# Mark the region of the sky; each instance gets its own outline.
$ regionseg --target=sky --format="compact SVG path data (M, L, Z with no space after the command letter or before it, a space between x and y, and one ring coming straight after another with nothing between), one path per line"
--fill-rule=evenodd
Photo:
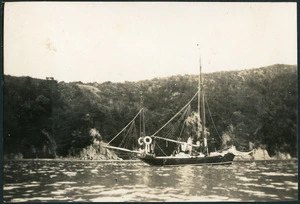
M219 71L236 70L261 67L276 64L297 64L297 6L296 2L284 3L255 3L183 2L156 3L152 2L71 2L6 2L4 10L4 74L16 76L27 76L44 79L48 77L53 77L57 80L67 82L76 81L101 83L107 81L118 82L142 80L175 75L198 74L199 70L199 58L200 54L203 72L207 73Z

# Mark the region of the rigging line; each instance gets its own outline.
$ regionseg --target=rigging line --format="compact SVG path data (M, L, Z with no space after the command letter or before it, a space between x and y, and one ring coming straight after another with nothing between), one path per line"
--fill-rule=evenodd
M174 125L173 124L169 124L167 128L166 127L167 131L166 134L165 134L168 139L169 135L171 135L172 130L174 127Z
M130 144L132 144L131 148L134 149L134 144L133 143L134 141L133 134L135 126L135 121L133 121L131 126L130 127L130 133L128 134L128 138L125 144L127 149L128 145L130 149Z
M121 142L118 146L119 147L123 147L124 146L123 143L125 142L125 138L124 136Z
M133 133L134 135L135 122L134 120L131 126L130 134L127 140L127 146L130 146L128 147L134 149L134 143L133 145L134 140L134 136Z
M169 127L169 130L166 134L166 138L168 138L172 137L172 136L175 132L177 128L178 124L179 121L178 121L174 124L175 125L171 124L170 123L171 127Z
M156 144L164 155L167 156L167 155L161 148L158 144L157 142Z
M184 119L188 110L190 106L187 106L186 110L184 112L174 125L171 131L170 132L170 133L167 138L169 138L173 136L174 136L175 133Z
M187 105L187 108L184 113L181 117L179 123L178 123L176 128L178 129L181 124L182 124L184 130L184 128L186 119L189 114L191 108L190 103L188 107ZM180 132L180 137L182 133L183 132Z
M172 138L172 137L175 133L179 125L178 124L177 122L173 127L169 133L166 137L168 138Z
M134 128L135 121L133 121L129 127L126 133L125 132L125 136L124 136L122 141L119 146L120 148L123 144L125 148L126 147L127 147L128 140L130 139L130 135L132 132L133 126Z
M222 140L221 136L220 136L218 131L216 127L213 119L211 113L208 102L207 101L206 97L204 97L206 104L207 105L209 114L212 121L212 123L217 133L217 134L221 141L222 141Z
M176 129L176 126L173 126L172 128L166 136L166 138L172 138L172 136L174 133Z
M185 111L177 121L173 124L171 124L172 126L171 125L170 129L166 135L166 138L169 138L173 136L178 128L181 122L181 121L184 117L187 110L187 108Z
M128 138L125 143L124 148L129 149L128 146L130 145L128 144L129 142Z
M174 138L174 135L178 129L182 122L183 124L184 122L184 117L181 117L180 120L179 120L175 123L173 127L169 133L166 137L167 138Z
M126 137L125 143L124 141L125 145L124 143L124 148L125 148L129 149L127 148L128 146L128 142L130 138L128 138L129 136L130 131L131 132L133 122L130 126L130 127L126 135L127 136L123 138L125 139Z
M135 122L133 121L129 127L126 133L125 134L125 135L122 140L120 144L119 143L119 147L123 146L124 148L126 146L126 142L124 141L128 141L127 138L131 130L132 126L132 124Z
M171 135L172 131L174 128L174 127L176 124L169 123L165 128L166 129L166 133L164 134L166 138L170 137L168 136Z
M186 144L190 146L196 147L200 147L198 145L194 144L188 144L186 142L175 140L162 137L158 136L152 136L156 139L160 139L172 142L179 144Z
M186 123L187 117L183 122L182 128L181 131L179 135L180 138L186 125ZM186 115L190 115L191 106L189 105L187 110Z
M132 138L132 144L134 150L137 146L136 144L137 138L137 134L135 122L133 122L133 126L134 126L132 133L133 137Z
M178 112L164 125L158 130L153 134L150 136L154 136L155 135L169 123L181 112L188 106L197 95L200 90L198 88L198 91L196 93L188 103Z
M114 149L123 151L137 153L141 153L139 151L131 150L130 150L123 148L112 146L106 145L102 147L112 149Z
M145 129L149 130L147 129L149 129L149 125L148 125L146 117L145 119L144 117Z
M106 144L108 145L117 137L132 123L137 117L141 112L142 110L141 108L140 110L136 115L123 129L111 140Z
M179 136L180 138L184 130L185 126L185 119L182 126Z

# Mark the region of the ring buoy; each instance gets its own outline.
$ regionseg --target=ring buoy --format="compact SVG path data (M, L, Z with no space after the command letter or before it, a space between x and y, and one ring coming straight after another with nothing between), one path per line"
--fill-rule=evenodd
M138 140L139 145L143 145L143 138L141 136Z
M151 144L152 140L152 138L148 136L147 135L144 139L144 143L147 144Z

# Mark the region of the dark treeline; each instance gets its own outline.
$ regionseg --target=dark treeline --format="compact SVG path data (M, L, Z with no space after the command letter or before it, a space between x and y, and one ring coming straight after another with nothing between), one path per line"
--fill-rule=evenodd
M62 156L77 156L82 149L93 143L89 131L95 127L100 133L103 140L108 141L116 135L138 112L140 104L140 94L143 93L146 122L146 134L152 134L159 128L174 114L196 93L198 76L194 75L176 76L136 82L114 83L110 82L98 83L88 83L76 82L68 83L51 80L44 80L27 77L17 77L5 75L4 80L4 154L22 154L24 158L42 158ZM217 141L217 147L221 147L222 141L227 135L230 139L229 144L233 144L240 150L249 150L249 141L257 145L264 144L271 155L278 150L296 156L297 144L297 67L288 65L274 65L269 67L239 71L219 72L208 74L204 74L205 92L210 111L206 110L207 126L211 134ZM192 109L197 107L196 101L192 105ZM210 121L210 112L214 121Z

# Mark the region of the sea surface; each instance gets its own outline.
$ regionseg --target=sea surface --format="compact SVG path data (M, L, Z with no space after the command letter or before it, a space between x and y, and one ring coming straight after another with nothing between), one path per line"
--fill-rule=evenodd
M79 161L44 160L16 160L14 161L5 161L3 181L4 187L4 202L45 202L49 201L53 202L57 201L62 202L72 201L89 202L118 202L127 201L131 202L164 201L274 201L285 201L298 200L298 160L280 161L259 161L235 162L231 165L215 166L210 165L204 166L182 166L172 167L168 166L158 167L153 167L138 161L125 162Z

